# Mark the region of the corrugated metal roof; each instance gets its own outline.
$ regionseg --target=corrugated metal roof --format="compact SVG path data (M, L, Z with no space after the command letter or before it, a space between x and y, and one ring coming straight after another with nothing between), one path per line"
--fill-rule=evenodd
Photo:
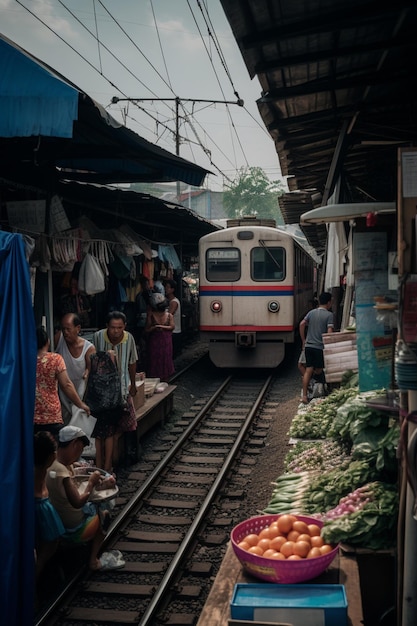
M312 190L322 196L321 203L326 204L334 190L336 182L340 178L340 202L392 201L396 199L397 149L403 145L414 145L417 140L416 60L417 56L417 3L409 0L400 0L395 3L382 0L221 0L250 75L260 80L259 110L266 126L274 140L283 176L293 177L288 179L289 190ZM296 206L293 200L283 200L291 206ZM305 211L301 204L297 214Z

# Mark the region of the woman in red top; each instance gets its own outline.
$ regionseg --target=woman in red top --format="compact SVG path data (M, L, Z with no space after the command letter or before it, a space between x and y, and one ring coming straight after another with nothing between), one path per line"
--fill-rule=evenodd
M44 328L37 328L37 344L38 350L37 357L36 386L34 420L34 431L47 430L57 437L59 431L64 424L58 392L58 386L75 405L83 410L89 415L91 410L80 398L72 382L68 376L63 356L49 351L50 345L50 340Z

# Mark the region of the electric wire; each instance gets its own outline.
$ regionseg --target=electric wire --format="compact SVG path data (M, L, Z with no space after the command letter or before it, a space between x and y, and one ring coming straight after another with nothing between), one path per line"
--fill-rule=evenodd
M120 24L102 3L101 0L98 0L99 3L109 16L115 23L134 46L136 50L140 53L151 66L164 83L166 85L170 87L163 77L127 33ZM114 58L134 77L146 88L154 95L156 100L161 100L163 103L163 99L158 98L154 92L149 88L146 87L143 82L130 71L125 64L120 61L103 42L102 45L109 53ZM72 16L91 36L95 38L94 33L80 21L66 5L61 0L57 0ZM208 150L201 142L195 130L188 119L188 121L202 149L207 156ZM183 107L180 98L180 105ZM145 110L141 107L138 107L142 110ZM169 131L171 132L175 135L174 131ZM210 162L214 165L211 160L210 158ZM165 127L169 130L169 127ZM210 138L214 142L214 141Z
M102 67L101 52L99 39L98 34L98 27L96 9L96 5L95 0L93 0L94 21L95 23L96 32L97 44L99 61L100 69L100 73L102 73Z
M135 48L147 62L162 81L169 89L175 95L173 91L171 86L160 73L154 65L148 58L145 54L133 40L119 22L105 6L101 0L98 0L99 3L109 16L132 44ZM149 88L147 88L153 95L157 98L156 94ZM141 84L145 86L142 82L138 79Z
M226 100L225 94L218 75L213 63L213 61L203 37L202 33L190 4L190 0L186 0L204 46L213 69L213 71L224 99ZM218 53L226 73L228 76L232 86L234 88L233 82L227 67L223 62L223 56L213 37L211 29L204 16L204 12L202 10L201 4L199 0L197 0L197 4L201 11L207 28L208 35L214 42L216 50ZM241 150L242 156L244 157L247 167L249 163L232 117L229 106L226 103L226 110L232 127ZM231 136L232 146L236 165L237 158L233 139ZM234 93L238 100L240 99L236 89L234 89Z
M99 39L95 2L93 0L94 8L94 15L96 27L96 34L89 29L62 1L58 0L59 4L72 16L74 20L94 38L98 45L100 69L98 68L48 24L26 6L20 0L16 0L17 3L74 52L91 68L96 72L124 97L128 99L127 95L107 76L103 72L100 46L104 49L136 80L147 90L152 93L157 101L163 101L133 72ZM151 2L157 34L166 71L168 75L168 83L163 77L103 4L100 0L98 2L138 51L142 55L173 94L171 79L170 80L162 47L153 6ZM211 157L211 151L203 145L194 126L190 120L191 116L201 129L201 126L195 118L195 112L191 113L187 111L180 99L180 104L186 121L190 126L197 140L196 144L199 145L209 159L212 166L223 175L225 175L220 168L216 166ZM159 118L154 116L144 106L139 106L139 100L132 102L137 108L154 121L157 129L164 128L162 135L157 135L158 142L166 131L175 136L175 132ZM204 45L223 96L224 92L217 74L210 54L194 15L190 7L193 17ZM229 71L219 44L216 41L215 46L232 87L234 87ZM144 125L131 115L129 111L125 109L124 116L149 130L149 127ZM231 164L233 164L219 147L207 131L203 129L208 138ZM239 141L246 163L247 159L240 142L239 137L230 114L229 108L226 103L227 110L233 128ZM208 31L210 38L214 40L214 31L209 15L210 24ZM197 1L202 12L201 4ZM236 89L234 94L238 97ZM236 157L233 143L234 156Z
M126 98L129 96L120 88L109 78L105 75L91 62L57 32L43 20L26 6L19 0L15 1L46 28L50 31L61 41L83 60L83 61L95 71L112 87ZM137 102L134 102L135 106L159 125L164 125L163 122L152 115L144 108L140 106ZM88 29L76 18L75 19L94 37L94 34ZM138 122L135 118L128 116L131 119L142 126L144 126L143 123ZM167 126L166 129L175 136L175 132ZM58 0L67 11L71 13L67 7ZM114 58L118 61L117 57L110 52ZM146 85L143 86L147 89ZM157 96L154 97L158 100Z
M153 4L153 0L150 0L150 3L156 31L162 58L167 76L167 79L172 92L173 94L174 92L169 75L168 67L167 66L164 52L161 39L160 36L158 25L156 18Z

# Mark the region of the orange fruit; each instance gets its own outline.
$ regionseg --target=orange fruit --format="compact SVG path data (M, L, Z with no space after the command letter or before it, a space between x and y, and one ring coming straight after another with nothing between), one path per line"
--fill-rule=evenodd
M308 525L304 522L300 520L295 520L292 526L292 529L300 533L300 534L307 533L308 533Z
M251 533L249 534L242 539L251 546L254 546L258 544L259 538L257 534Z
M248 550L249 553L254 554L260 556L262 556L264 551L260 547L256 545L257 546L251 546Z
M280 533L279 528L277 522L272 522L269 527L269 538L271 538L271 539L279 535Z
M293 527L293 522L296 521L296 517L292 515L288 514L282 514L277 520L278 527L281 533L283 534L287 534Z
M266 538L270 539L271 537L270 531L269 527L265 527L267 528L263 528L258 534L259 539Z
M292 541L287 541L280 547L280 552L287 558L292 555L294 554L294 547L295 543Z
M271 539L270 547L278 551L280 551L281 546L286 542L286 538L281 535L278 536Z
M293 550L294 554L299 556L303 558L307 557L307 555L309 552L311 548L310 543L306 541L296 541L294 545Z
M312 547L308 554L307 553L307 558L314 558L322 556L322 554L320 548L316 547Z
M333 548L332 546L328 544L324 544L319 548L321 553L321 555L327 554L333 550Z
M294 555L290 555L287 559L288 560L302 560L302 557L296 554L292 554Z
M271 546L271 540L267 538L261 538L258 542L257 546L263 550L263 551L268 550Z
M280 552L278 551L270 557L269 558L276 560L284 560L287 558Z
M315 536L311 537L311 546L320 548L323 546L324 542L322 537L320 536Z
M311 537L309 534L305 533L299 535L297 541L307 541L310 545L311 541Z
M311 537L312 536L320 536L321 532L321 528L318 525L314 524L308 524L308 531Z
M246 541L242 541L238 543L238 547L242 549L247 551L251 546Z
M287 535L287 540L290 541L297 541L299 538L300 534L299 532L295 530L291 530Z
M263 556L265 558L275 558L275 555L279 553L275 550L271 548L268 549L264 551Z

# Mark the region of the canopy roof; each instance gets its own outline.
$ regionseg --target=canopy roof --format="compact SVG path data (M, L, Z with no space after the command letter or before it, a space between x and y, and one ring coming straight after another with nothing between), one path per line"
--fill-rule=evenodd
M2 168L5 177L10 178L12 174L23 181L37 180L42 177L56 181L71 180L99 183L134 182L164 182L181 181L196 186L201 186L208 171L147 141L126 127L122 126L97 103L57 72L0 34L0 62L2 69L0 80L0 148L3 154L7 154L7 162L3 161Z
M400 145L415 145L417 141L417 112L415 60L417 56L417 4L410 0L400 0L396 3L377 0L220 0L225 11L251 77L257 76L261 86L258 106L266 127L274 140L283 176L288 176L289 195L296 190L320 195L320 200L313 202L311 208L327 204L338 180L341 184L339 202L387 202L396 200L397 150ZM285 209L290 206L292 222L296 201L302 197L298 195L286 204L282 202L281 209L286 222L291 223ZM299 216L307 210L302 203L297 211Z
M144 239L156 243L171 243L180 247L184 255L193 256L197 254L199 238L217 229L215 225L184 206L174 204L146 194L124 189L70 182L60 185L58 192L62 198L67 213L74 225L80 216L87 216L101 228L119 228L121 224L128 223Z
M145 240L157 244L176 244L185 257L195 257L198 253L198 238L220 228L193 211L183 206L126 188L66 181L50 187L46 186L41 194L36 194L36 188L18 184L0 177L0 187L2 191L2 206L7 210L8 202L26 201L29 197L39 198L56 195L60 198L72 229L78 227L81 218L86 217L100 229L118 229L122 225L127 224Z
M300 224L323 224L333 222L347 221L353 219L361 217L366 217L369 213L394 214L396 210L395 203L353 203L331 204L311 210L301 215L300 220Z

